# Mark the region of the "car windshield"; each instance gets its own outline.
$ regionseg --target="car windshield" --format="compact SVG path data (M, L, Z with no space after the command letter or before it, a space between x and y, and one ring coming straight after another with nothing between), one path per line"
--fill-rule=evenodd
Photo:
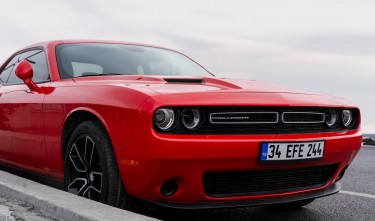
M144 46L121 44L87 43L81 43L79 44L61 44L56 47L56 55L61 79L78 77L102 75L152 75L197 76L201 77L206 76L213 76L199 65L184 55L170 50L152 47Z

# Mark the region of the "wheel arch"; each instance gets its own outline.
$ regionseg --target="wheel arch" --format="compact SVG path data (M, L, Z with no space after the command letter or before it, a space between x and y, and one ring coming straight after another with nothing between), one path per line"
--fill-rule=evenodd
M81 123L88 120L98 120L104 127L107 131L108 135L109 130L108 126L102 116L97 112L91 109L87 108L76 108L69 113L65 119L64 122L61 133L61 143L62 157L64 158L66 150L70 135L71 135L76 127Z

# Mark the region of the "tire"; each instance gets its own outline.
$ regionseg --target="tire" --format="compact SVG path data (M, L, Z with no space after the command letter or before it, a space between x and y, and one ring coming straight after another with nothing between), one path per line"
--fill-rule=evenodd
M74 130L70 138L65 152L64 165L64 187L67 192L113 206L128 209L130 204L130 200L126 193L125 189L120 177L116 159L108 133L100 121L95 120L91 120L80 123Z
M278 204L273 205L269 206L269 208L277 210L284 210L297 209L309 204L315 200L313 199L305 199L307 200L302 200L293 202Z

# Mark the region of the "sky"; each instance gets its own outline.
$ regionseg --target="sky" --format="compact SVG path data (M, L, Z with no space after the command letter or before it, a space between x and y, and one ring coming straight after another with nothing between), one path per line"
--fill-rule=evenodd
M295 89L333 95L343 98L360 107L362 115L362 132L375 134L375 0L363 0L350 1L342 0L282 0L235 0L137 0L133 1L123 0L32 0L2 0L0 12L0 62L4 61L14 52L26 46L40 41L60 39L93 39L116 40L154 44L178 50L192 58L219 77L251 79L275 83Z

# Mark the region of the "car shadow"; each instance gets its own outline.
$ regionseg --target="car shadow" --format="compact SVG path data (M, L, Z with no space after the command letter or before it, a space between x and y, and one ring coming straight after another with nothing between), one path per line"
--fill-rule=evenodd
M142 211L142 214L148 216L153 217L157 219L169 221L199 221L204 220L227 221L250 220L263 220L267 221L280 220L290 221L299 220L306 220L317 221L322 220L321 214L317 214L314 210L304 207L297 209L285 210L280 210L274 209L267 207L247 207L245 208L214 209L198 210L188 210L166 209L162 209Z

